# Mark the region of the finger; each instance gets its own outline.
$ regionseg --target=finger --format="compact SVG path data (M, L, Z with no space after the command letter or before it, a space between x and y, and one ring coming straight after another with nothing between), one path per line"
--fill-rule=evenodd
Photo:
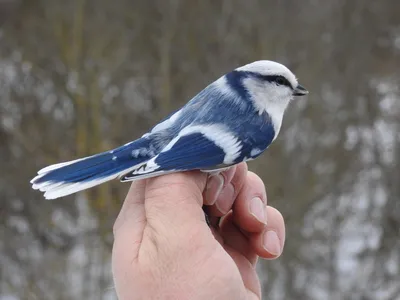
M284 246L285 240L285 227L284 220L282 215L279 211L272 207L268 206L267 209L267 217L268 221L267 225L262 232L258 233L253 233L249 234L249 239L254 252L259 256L268 259L273 259L278 258L281 254Z
M244 284L246 288L248 293L248 298L246 298L250 300L257 299L261 299L261 287L257 273L255 265L251 264L247 259L234 250L227 247L226 250L231 257L234 261L238 268L242 278Z
M146 180L141 180L132 183L126 198L119 214L114 224L113 230L114 234L114 240L112 252L112 265L115 282L123 286L125 281L132 279L126 274L130 274L129 269L134 261L138 258L141 243L146 222L144 204ZM119 276L124 273L123 277Z
M238 268L246 288L259 297L254 297L254 299L260 299L261 295L261 289L259 280L256 271L257 256L253 250L251 244L246 236L233 222L233 216L231 212L222 219L219 232L222 239L224 248L235 262Z
M145 194L145 206L147 221L150 224L157 225L159 231L170 233L181 228L183 226L189 226L192 222L205 221L204 213L202 209L203 203L202 194L206 184L207 174L195 171L170 174L148 179Z
M267 199L264 183L254 172L248 172L244 185L234 203L233 212L234 221L239 227L248 232L261 232L267 223L267 215L266 211Z
M247 237L246 233L242 232L238 226L234 222L234 218L232 212L231 212L222 219L219 230L219 234L223 241L223 245L229 246L232 250L233 249L245 257L246 257L249 262L254 265L257 261L257 255L254 250L252 245Z
M204 204L207 205L213 205L222 191L225 186L231 181L236 171L236 166L234 166L222 172L218 173L214 175L210 175L207 181L206 188L204 192Z
M284 220L280 212L274 208L267 206L267 212L269 223L261 233L251 233L245 232L235 224L233 213L230 213L222 219L219 230L219 234L222 239L224 244L232 248L245 257L251 264L255 265L259 256L268 259L273 259L278 258L281 254L284 246L285 238L285 227Z
M139 181L135 181L132 183L121 209L114 224L113 229L114 235L116 239L119 238L124 239L129 237L130 241L134 240L137 241L141 240L141 239L146 221L145 212L144 202L144 198L146 182L144 179Z
M247 171L247 163L242 163L237 165L235 171L231 180L225 184L221 192L218 196L214 204L215 205L210 206L208 210L210 216L219 217L227 214L232 208L232 206L237 196L245 183Z

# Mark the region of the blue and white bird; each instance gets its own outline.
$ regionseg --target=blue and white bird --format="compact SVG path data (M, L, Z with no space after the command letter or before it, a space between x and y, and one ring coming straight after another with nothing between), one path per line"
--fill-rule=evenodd
M158 124L140 138L110 151L72 161L51 165L39 171L37 176L31 180L32 187L43 192L46 199L53 199L64 196L89 188L119 177L122 182L137 180L174 172L193 170L199 170L207 172L216 172L244 161L255 159L275 140L280 130L284 113L293 96L302 96L308 94L307 90L299 84L294 74L284 65L272 61L262 60L242 66L224 75L209 85L180 109Z

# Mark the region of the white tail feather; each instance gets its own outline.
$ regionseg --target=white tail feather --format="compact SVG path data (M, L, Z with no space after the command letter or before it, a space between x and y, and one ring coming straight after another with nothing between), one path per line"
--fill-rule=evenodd
M95 178L91 180L80 182L55 182L50 180L41 183L33 184L31 188L44 192L44 197L47 199L54 199L65 196L99 185L103 183L117 178L135 169L144 163L139 164L131 167L114 174L104 177L99 178ZM49 166L41 170L39 175L32 179L31 183L40 178L44 176L50 172L57 169L81 160L81 159L73 161L57 164Z
M41 175L50 171L61 168L62 167L75 163L79 161L81 161L89 158L93 156L89 156L89 157L82 158L70 161L54 164L48 166L38 171L38 174Z
M45 192L44 197L49 200L54 199L72 194L95 186L110 180L117 178L119 174L114 174L109 176L85 182L69 183L71 182L59 183L55 183L46 186L40 191Z

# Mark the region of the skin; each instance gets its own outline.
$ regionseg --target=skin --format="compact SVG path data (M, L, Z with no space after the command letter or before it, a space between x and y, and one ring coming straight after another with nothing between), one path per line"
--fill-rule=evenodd
M225 171L218 175L209 177L204 173L194 171L174 174L133 182L114 226L114 244L112 256L112 266L116 292L120 300L131 299L261 299L260 282L255 269L258 257L275 260L282 253L285 237L285 229L283 217L277 210L267 205L267 197L263 182L257 175L247 170L247 165L242 163ZM210 218L211 228L207 225L202 207L207 204L206 209Z

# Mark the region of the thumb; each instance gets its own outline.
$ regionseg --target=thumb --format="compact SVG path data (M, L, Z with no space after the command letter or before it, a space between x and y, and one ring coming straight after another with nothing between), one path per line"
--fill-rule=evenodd
M144 229L146 225L146 218L144 202L145 198L146 180L142 180L140 181L136 181L132 183L124 202L113 227L114 239L122 241L126 243L129 241L133 241L132 246L129 251L137 252L142 238Z
M197 171L189 171L165 175L149 179L147 181L145 193L145 209L147 222L152 226L157 226L156 230L161 230L171 232L171 230L177 230L184 225L188 225L194 222L205 221L204 213L202 209L203 203L203 192L205 188L208 174Z

